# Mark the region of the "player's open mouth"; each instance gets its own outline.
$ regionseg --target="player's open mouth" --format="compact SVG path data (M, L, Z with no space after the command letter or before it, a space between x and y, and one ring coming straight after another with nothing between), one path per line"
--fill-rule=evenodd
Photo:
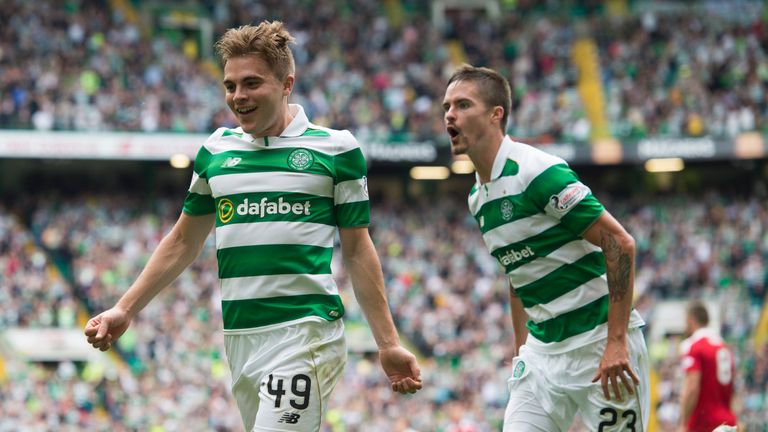
M448 126L446 129L451 138L454 139L459 135L460 131L454 127L452 126Z
M245 108L236 108L236 111L240 114L247 114L252 112L256 110L258 108L254 106L255 107Z

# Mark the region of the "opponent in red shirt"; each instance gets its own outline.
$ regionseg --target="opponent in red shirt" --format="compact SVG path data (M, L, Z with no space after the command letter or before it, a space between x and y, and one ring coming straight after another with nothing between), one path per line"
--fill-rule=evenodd
M721 425L736 426L737 422L731 407L733 391L733 379L735 370L732 352L715 331L707 327L709 320L707 309L701 302L695 301L688 306L686 320L686 339L681 343L682 364L685 374L684 386L681 397L681 414L678 432L710 432Z

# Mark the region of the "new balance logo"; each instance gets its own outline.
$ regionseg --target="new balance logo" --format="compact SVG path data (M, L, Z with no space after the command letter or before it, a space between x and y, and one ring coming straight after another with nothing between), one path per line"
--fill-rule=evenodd
M237 164L241 162L242 158L238 157L227 157L227 158L221 165L221 167L233 167L237 165Z
M278 423L297 424L299 420L300 416L300 414L294 413L284 413L280 419L279 418Z

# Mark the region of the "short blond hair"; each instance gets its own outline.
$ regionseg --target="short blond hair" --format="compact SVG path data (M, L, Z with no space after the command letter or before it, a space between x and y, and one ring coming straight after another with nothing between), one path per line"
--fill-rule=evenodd
M281 21L264 21L257 26L247 25L227 30L215 44L214 47L224 67L229 59L246 55L257 55L264 59L271 67L276 77L280 80L285 79L287 75L295 73L295 65L293 55L289 45L296 40L285 28Z

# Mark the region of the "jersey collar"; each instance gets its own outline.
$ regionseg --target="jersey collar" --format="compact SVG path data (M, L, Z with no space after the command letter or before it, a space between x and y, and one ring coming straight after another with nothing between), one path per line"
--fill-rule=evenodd
M309 126L309 121L302 106L297 104L289 104L288 107L289 111L295 112L294 118L280 135L281 138L288 137L297 137L302 135L306 131Z
M495 157L491 172L490 181L493 181L501 176L509 154L512 152L513 142L509 136L505 135ZM478 185L482 184L479 175L476 171L476 180Z
M689 339L692 343L699 340L705 338L715 341L721 340L721 338L717 331L709 327L703 327L696 330L692 334Z

